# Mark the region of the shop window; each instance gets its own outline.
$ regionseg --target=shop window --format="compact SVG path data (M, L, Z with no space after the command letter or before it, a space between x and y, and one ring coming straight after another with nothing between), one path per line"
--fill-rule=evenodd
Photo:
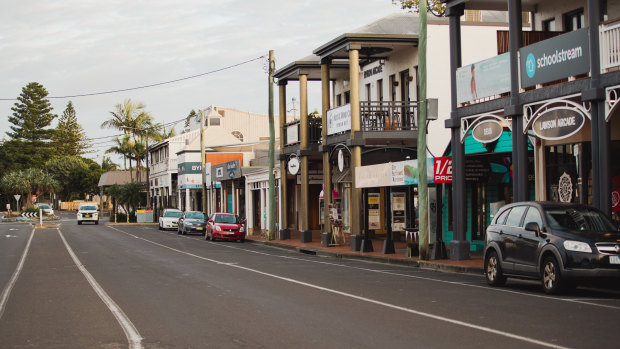
M543 31L552 32L556 31L556 23L555 18L554 18L547 20L543 21Z
M587 204L591 203L592 181L591 147L589 142L585 143L579 143L550 146L545 148L546 175L547 185L547 200L557 202L567 202Z
M585 20L583 7L574 11L569 12L564 15L564 23L565 31L569 32L570 31L574 31L583 28Z

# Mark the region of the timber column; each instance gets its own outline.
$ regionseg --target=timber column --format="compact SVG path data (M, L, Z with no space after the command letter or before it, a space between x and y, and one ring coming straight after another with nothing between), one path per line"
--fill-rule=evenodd
M322 244L326 247L328 246L331 240L331 231L329 205L332 203L332 199L331 168L329 158L330 154L330 150L327 144L327 113L330 108L330 68L329 66L332 60L326 59L321 60L321 75L322 97L322 133L323 167L323 202L324 206L323 215L324 228L323 233Z
M350 167L351 169L352 179L351 228L351 234L358 235L362 233L362 212L361 208L362 198L362 190L356 187L356 180L355 176L356 168L361 166L361 146L357 145L355 141L356 133L361 130L361 122L359 88L359 47L351 47L349 51L350 94L351 114L351 140L352 149Z
M308 78L306 74L301 74L299 77L300 93L300 151L298 155L301 157L301 201L300 224L300 242L305 243L312 242L312 233L309 227L309 179L308 158L309 154L308 147L308 121L307 80Z
M280 223L280 232L279 236L280 240L285 240L290 239L290 231L288 228L288 219L287 214L288 210L287 195L287 164L286 157L280 156L280 214L281 218ZM286 89L287 81L283 79L278 81L279 91L279 127L280 147L281 153L284 148L285 143L284 132L284 126L286 123Z

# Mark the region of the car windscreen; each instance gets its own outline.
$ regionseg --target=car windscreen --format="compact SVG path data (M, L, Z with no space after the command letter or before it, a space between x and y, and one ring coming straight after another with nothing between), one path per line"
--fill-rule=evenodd
M172 217L177 218L181 217L182 213L181 211L166 211L164 215L164 217Z
M201 212L188 212L186 215L186 219L203 219L205 218L203 213Z
M551 228L556 229L602 232L617 231L618 229L605 215L598 211L588 208L570 208L566 209L562 208L548 208L546 212L547 219Z
M88 211L92 211L97 210L97 207L95 206L82 206L78 209Z
M239 224L238 216L234 215L216 215L215 219L215 223L224 223L235 224Z
M37 206L41 209L50 209L50 206L46 204L41 204Z

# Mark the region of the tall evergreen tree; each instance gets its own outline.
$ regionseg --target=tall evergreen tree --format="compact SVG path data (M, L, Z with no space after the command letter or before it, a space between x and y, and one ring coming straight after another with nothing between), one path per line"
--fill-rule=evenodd
M88 149L88 145L83 127L78 123L75 110L71 101L69 101L65 110L60 118L53 137L53 142L56 148L56 154L62 156L79 156L85 154Z
M52 120L57 116L52 113L52 108L50 102L46 98L48 93L42 85L36 82L32 82L23 88L18 100L11 109L14 113L7 118L11 124L10 129L6 134L10 137L5 143L7 153L11 157L10 161L20 164L22 169L32 167L42 168L47 160L51 157L54 152L51 140L55 130L50 127Z

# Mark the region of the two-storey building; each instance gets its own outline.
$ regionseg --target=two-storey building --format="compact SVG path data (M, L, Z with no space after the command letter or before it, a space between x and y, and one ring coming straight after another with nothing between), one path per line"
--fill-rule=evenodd
M590 204L612 215L617 222L620 209L620 165L612 159L620 150L620 120L617 104L620 84L620 2L600 0L569 0L560 2L549 0L445 0L450 30L451 118L444 123L452 135L451 147L453 158L453 196L449 198L455 235L451 245L451 259L464 259L470 257L468 235L471 231L471 212L463 208L471 207L472 195L467 195L465 146L470 138L490 149L505 132L511 133L512 143L509 173L512 178L512 186L504 201L522 201L531 199ZM497 34L498 52L472 64L462 65L462 51L467 49L461 21L464 11L503 10L509 17L509 31ZM532 22L531 29L523 30L524 19ZM491 211L488 202L480 202L487 207L487 220Z

